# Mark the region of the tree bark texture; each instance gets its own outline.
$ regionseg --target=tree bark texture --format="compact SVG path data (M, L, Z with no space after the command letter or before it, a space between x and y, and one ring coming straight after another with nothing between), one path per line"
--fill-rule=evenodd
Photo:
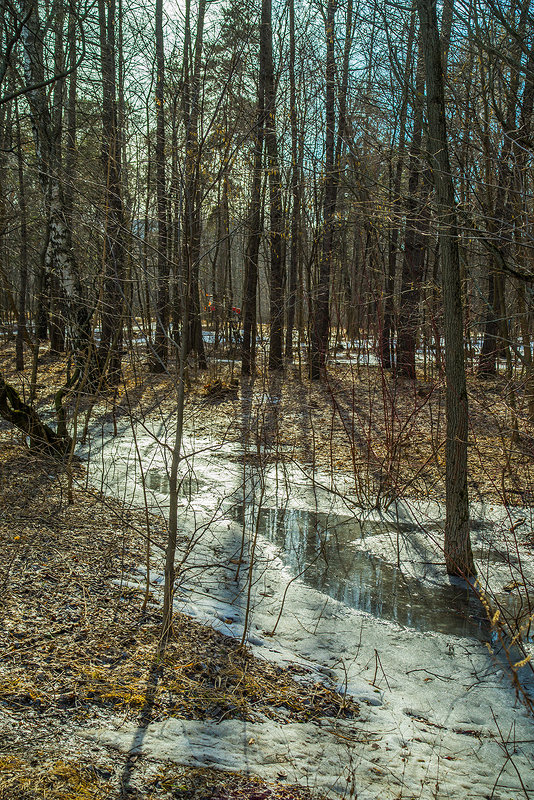
M49 426L43 422L33 407L23 401L14 387L7 383L0 374L0 416L23 432L30 439L30 449L35 450L43 455L55 458L64 458L70 450L71 441L68 435L60 436Z
M156 0L155 17L156 51L156 87L155 91L156 113L156 145L155 150L158 245L157 250L157 276L156 325L152 370L158 372L165 371L168 358L168 337L170 317L169 292L169 273L166 186L165 151L165 120L164 73L165 64L164 53L162 0Z
M262 0L261 34L265 51L265 142L269 180L270 222L270 344L268 365L270 370L281 370L283 366L282 342L284 313L283 300L284 276L283 247L283 225L282 194L276 128L276 100L272 40L272 0Z
M102 163L105 186L104 202L105 224L101 316L102 322L99 359L101 369L105 369L111 383L117 383L120 377L122 340L124 289L123 206L121 187L120 139L118 127L118 115L116 94L115 0L99 0L100 42L102 78Z
M184 91L185 159L183 243L183 262L188 284L188 294L190 306L188 313L188 350L197 354L199 369L206 369L207 365L202 333L199 276L202 224L201 150L199 142L200 96L200 75L202 59L203 41L206 0L199 0L194 52L191 60L191 47L190 26L186 21L186 35L184 39Z
M40 20L38 4L25 0L24 9L27 19L22 32L25 82L28 87L26 97L28 101L40 181L46 214L48 235L44 260L45 275L42 286L46 285L47 276L55 275L59 277L60 287L66 298L66 321L75 358L83 360L87 357L91 311L84 302L83 289L75 264L66 217L60 175L60 166L47 90L44 85L43 31Z
M263 149L265 130L265 109L266 57L264 37L260 34L260 60L258 80L257 119L254 133L254 155L251 194L249 213L249 231L245 255L245 276L243 296L243 332L242 355L242 375L248 375L253 374L255 370L256 348L256 313L259 251L261 236L262 202L261 194L262 180Z
M296 310L297 282L300 248L300 209L301 201L299 159L298 152L298 134L296 101L295 50L295 13L294 0L289 0L289 23L290 27L289 66L290 99L291 153L291 196L292 200L291 213L290 242L287 294L287 315L285 345L285 357L290 362L293 357L293 333Z
M425 64L429 152L435 190L442 272L445 346L446 392L446 511L444 549L447 572L467 578L474 575L475 571L470 539L467 477L468 409L464 356L462 299L456 206L450 164L446 125L442 57L436 12L436 0L417 0Z
M410 151L408 186L406 204L406 226L402 264L401 284L399 304L396 364L396 374L415 380L416 376L415 363L417 336L419 325L419 306L427 247L426 238L428 227L427 212L423 187L422 141L423 123L424 73L423 55L420 48L416 66L415 96L413 102L414 117Z
M328 0L325 29L326 35L326 104L325 115L326 123L325 146L325 179L323 213L323 227L318 280L312 324L310 376L312 380L319 380L324 368L328 349L330 318L330 280L333 258L335 214L337 195L337 178L335 160L335 32L334 28L335 22L336 0Z

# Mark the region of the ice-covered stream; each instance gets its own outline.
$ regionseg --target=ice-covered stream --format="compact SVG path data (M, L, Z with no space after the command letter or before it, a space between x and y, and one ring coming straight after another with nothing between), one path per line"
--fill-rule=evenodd
M460 588L451 586L442 565L440 520L441 510L436 504L400 504L387 512L359 510L351 504L350 478L341 478L334 488L327 476L308 474L297 465L244 455L240 443L219 444L198 436L185 439L180 498L180 524L183 540L177 561L194 541L177 585L177 607L231 635L242 636L250 579L251 583L248 640L257 655L283 663L298 661L318 676L328 674L361 703L361 717L355 721L326 721L323 725L228 721L222 724L173 720L139 729L126 726L94 732L102 740L120 747L197 764L245 769L274 778L278 776L361 798L494 798L500 800L534 797L534 723L517 700L504 668L504 654L490 653L483 639L491 638L481 608ZM162 424L136 428L137 448L127 427L114 438L105 426L87 447L92 483L130 503L144 502L143 481L151 507L166 514L171 432ZM503 510L478 508L473 538L480 578L499 590L510 582L533 578L529 554L518 549L511 559L503 558L510 525ZM253 568L247 561L255 534L257 541ZM236 575L241 548L246 556ZM161 580L155 564L155 592Z

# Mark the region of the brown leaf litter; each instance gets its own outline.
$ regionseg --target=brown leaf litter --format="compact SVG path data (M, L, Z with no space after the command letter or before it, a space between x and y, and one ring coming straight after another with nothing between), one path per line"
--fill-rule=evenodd
M215 769L180 766L162 762L154 762L141 771L135 783L130 780L131 763L118 753L113 764L104 756L100 762L83 765L72 759L47 759L37 765L36 760L17 755L0 756L0 800L119 800L156 800L162 798L177 800L310 800L316 796L307 787L280 782L267 782L258 777L236 772L223 772Z
M304 364L287 365L284 375L269 373L260 351L255 379L239 376L240 364L224 357L223 351L209 353L209 370L200 372L192 364L187 376L186 427L191 433L207 433L219 441L236 440L261 449L264 459L292 460L328 471L344 473L354 479L354 495L357 501L386 503L395 496L444 499L445 390L444 375L433 365L418 372L417 381L398 378L377 366L358 364L354 351L343 351L340 359L330 359L325 381L309 382ZM521 370L482 381L468 370L469 420L468 476L471 499L527 506L533 502L534 439L528 413L528 392ZM99 412L114 421L133 413L136 418L156 416L162 419L174 412L176 404L176 378L174 362L170 362L168 373L153 375L147 369L147 353L133 350L123 361L123 380L119 386L96 397L70 395L70 411L77 406L83 420L95 401ZM38 371L38 408L51 409L54 393L65 381L66 359L43 352ZM14 371L14 345L7 341L0 349L0 368L25 397L28 391L28 374Z
M173 716L189 719L242 719L258 721L267 717L282 722L315 720L321 717L356 717L357 705L325 684L307 682L304 667L284 669L256 658L235 639L223 635L183 615L176 614L174 633L162 659L159 654L160 609L152 596L143 614L143 591L128 586L128 577L144 562L146 542L146 517L144 511L126 508L90 489L77 488L72 505L67 504L66 479L54 463L33 457L5 432L0 440L0 582L2 589L0 644L0 711L13 737L1 737L0 752L0 798L115 798L115 788L96 771L92 759L73 759L49 747L46 756L28 760L32 732L47 726L61 734L119 714L147 722ZM152 545L161 547L165 540L165 520L155 516L150 518ZM235 793L221 787L216 799L254 795L246 783L235 783ZM290 797L279 790L261 785L266 797ZM144 797L157 797L160 790L155 784Z

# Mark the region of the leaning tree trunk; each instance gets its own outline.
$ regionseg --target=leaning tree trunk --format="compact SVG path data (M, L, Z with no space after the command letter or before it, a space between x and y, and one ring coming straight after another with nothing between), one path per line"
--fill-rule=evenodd
M63 458L70 452L71 438L63 430L63 435L58 434L43 421L33 407L23 401L14 387L7 383L0 374L0 416L20 430L29 438L30 448L38 453L55 458Z
M417 0L425 62L429 149L435 187L442 272L444 316L446 386L446 509L444 550L446 566L448 573L466 577L474 575L475 571L470 539L467 469L468 407L464 355L462 296L460 274L457 216L447 138L442 59L435 0Z

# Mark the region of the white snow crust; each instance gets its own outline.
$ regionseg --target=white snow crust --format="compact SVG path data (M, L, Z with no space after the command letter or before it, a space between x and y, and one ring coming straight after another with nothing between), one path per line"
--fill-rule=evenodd
M183 471L189 490L180 499L180 529L184 538L176 558L179 565L175 608L232 636L242 637L250 588L247 639L256 656L285 665L297 663L307 668L312 682L327 677L360 704L360 716L354 720L321 720L320 724L274 722L258 716L257 722L225 720L220 723L171 719L142 728L126 723L92 732L97 739L125 751L148 754L182 763L248 771L270 778L302 783L337 795L380 800L448 798L510 800L534 797L534 725L511 685L504 654L474 638L418 631L349 607L307 585L285 565L282 552L260 534L257 538L253 566L249 569L254 531L237 524L229 509L237 503L310 510L327 514L356 514L360 520L385 523L374 532L356 539L352 546L366 550L436 588L449 582L442 563L440 522L444 511L437 503L399 503L385 510L359 510L351 503L350 478L310 475L299 465L288 463L259 467L254 457L244 461L239 443L219 445L199 436L184 441ZM530 510L474 507L477 524L472 536L482 584L501 585L520 576L532 581L532 558L511 528L524 515L531 528ZM131 503L143 503L141 469L130 431L112 439L105 428L101 440L92 443L91 470L93 484ZM142 469L152 510L166 513L168 502L165 481L172 435L163 424L137 428ZM490 558L493 551L506 550L512 536L516 554L512 560ZM154 593L162 584L162 570L153 577ZM244 534L244 561L235 577Z

